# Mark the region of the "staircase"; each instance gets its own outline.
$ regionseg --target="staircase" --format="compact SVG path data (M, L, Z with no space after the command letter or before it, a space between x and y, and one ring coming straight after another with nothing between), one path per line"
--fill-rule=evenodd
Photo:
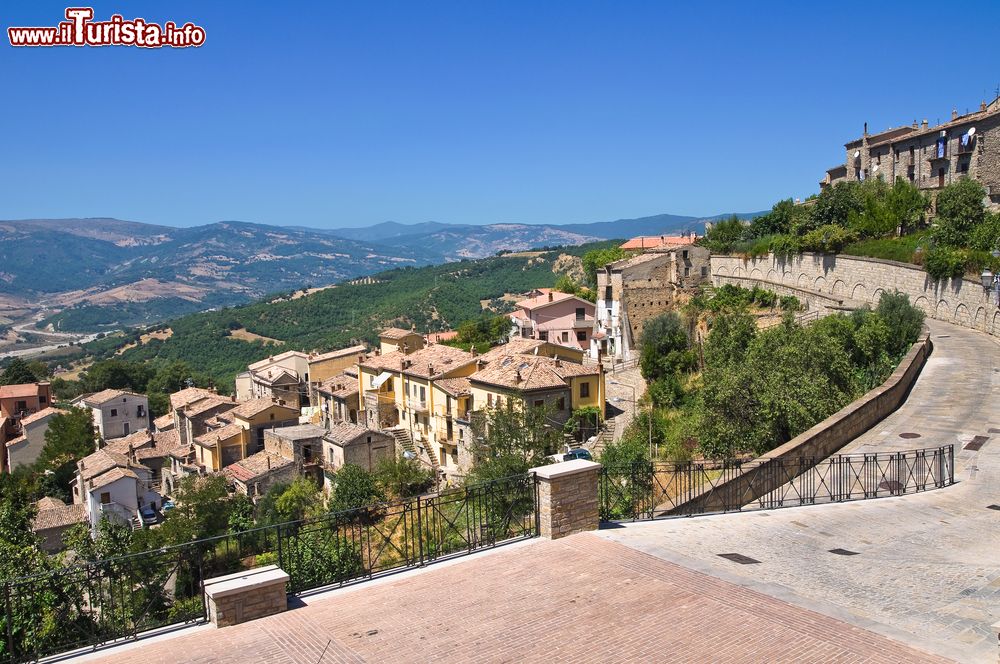
M396 427L386 430L386 431L393 436L398 446L404 450L412 454L415 459L422 463L429 465L434 472L436 476L442 473L438 459L432 447L428 444L421 447L424 455L426 455L427 460L423 459L421 453L417 448L412 439L408 430L400 427Z
M589 450L595 459L599 457L607 445L613 442L616 428L616 418L606 419L604 426Z

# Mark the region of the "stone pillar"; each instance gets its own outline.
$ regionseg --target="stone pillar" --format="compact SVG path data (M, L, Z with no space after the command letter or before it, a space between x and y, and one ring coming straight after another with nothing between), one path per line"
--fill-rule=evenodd
M205 580L204 590L207 601L210 621L218 627L223 627L238 624L287 610L287 600L286 585L290 576L275 565L270 565L251 570Z
M601 464L579 459L535 468L530 471L538 478L539 535L551 539L556 539L580 532L595 530L599 527L598 484Z

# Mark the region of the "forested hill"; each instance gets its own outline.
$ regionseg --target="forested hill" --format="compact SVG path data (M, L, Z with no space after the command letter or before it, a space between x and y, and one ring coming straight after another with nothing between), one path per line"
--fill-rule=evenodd
M523 293L533 288L553 286L560 275L568 271L578 278L582 275L578 258L591 249L614 246L615 241L414 268L408 267L381 272L369 278L302 295L184 316L154 328L100 339L84 347L97 359L112 357L117 352L122 359L160 364L179 359L214 379L221 389L230 389L235 374L245 369L247 364L284 350L327 350L348 345L355 339L375 343L378 330L386 326L416 327L421 332L448 329L484 313L483 301L496 310L505 310L511 306L500 299L506 294ZM268 343L256 337L276 340Z

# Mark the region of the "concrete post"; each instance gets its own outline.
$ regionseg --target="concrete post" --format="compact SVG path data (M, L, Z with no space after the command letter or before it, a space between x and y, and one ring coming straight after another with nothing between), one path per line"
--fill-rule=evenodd
M535 468L530 471L535 474L538 483L539 535L551 539L556 539L580 532L595 530L599 527L598 484L601 465L592 461L574 460Z

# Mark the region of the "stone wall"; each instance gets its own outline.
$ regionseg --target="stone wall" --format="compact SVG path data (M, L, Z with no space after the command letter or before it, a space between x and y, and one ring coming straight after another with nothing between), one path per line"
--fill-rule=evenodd
M932 350L929 334L925 334L909 351L895 371L883 384L783 445L762 456L745 472L729 481L707 489L690 500L677 505L667 513L674 514L685 514L721 511L736 504L746 504L774 490L791 479L787 469L793 466L791 459L808 458L818 461L830 456L896 410L905 400ZM785 472L772 472L769 462L783 460ZM809 466L803 466L803 471L809 470Z
M849 308L850 300L831 295L826 295L814 291L802 289L790 285L747 277L719 276L713 279L716 286L729 284L749 289L757 286L775 293L780 296L795 296L804 306L806 311L815 311L822 315L841 312Z
M711 259L713 283L727 283L730 277L754 280L766 287L764 282L789 286L818 293L876 305L882 292L899 291L908 295L911 302L931 318L979 330L1000 337L1000 312L979 282L960 278L935 281L919 266L877 259L841 255L804 253L796 256L785 257L770 255L750 259L734 256L713 255Z
M599 527L598 487L600 464L583 460L574 460L531 469L537 478L538 494L539 536L556 539L580 532L595 530Z

